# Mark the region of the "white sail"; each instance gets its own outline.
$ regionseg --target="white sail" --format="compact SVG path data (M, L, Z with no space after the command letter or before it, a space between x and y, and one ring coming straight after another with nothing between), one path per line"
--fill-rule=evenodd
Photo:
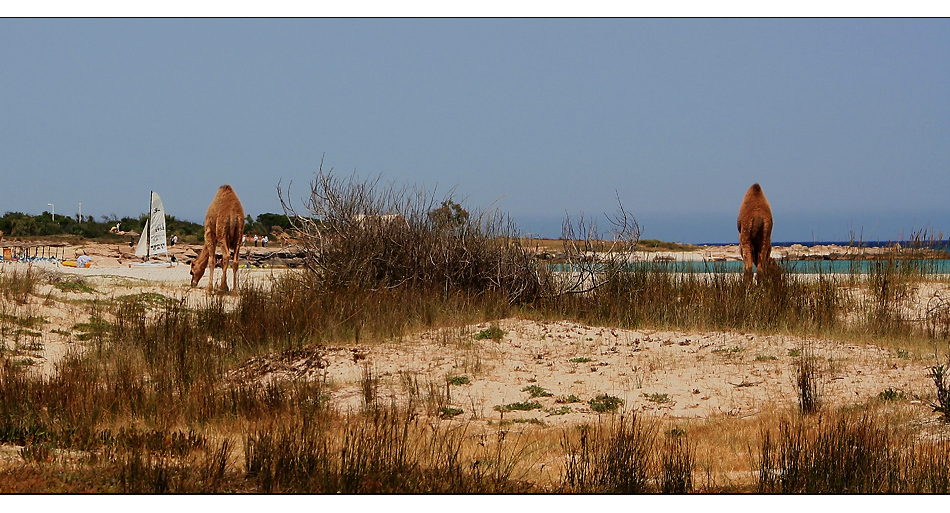
M148 253L148 242L149 222L147 217L146 222L141 235L136 247L135 254L137 256L146 256Z
M152 204L149 222L149 252L151 255L167 253L167 246L165 216L162 201L157 193L152 192Z
M162 201L157 193L152 192L150 199L150 207L149 214L141 237L135 253L138 256L149 256L163 253L167 253L167 245L165 221L165 216Z

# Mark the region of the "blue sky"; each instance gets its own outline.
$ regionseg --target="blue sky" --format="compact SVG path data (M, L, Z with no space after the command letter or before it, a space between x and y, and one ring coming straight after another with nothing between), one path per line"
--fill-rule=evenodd
M776 217L772 241L846 240L852 231L868 240L900 238L920 229L950 232L950 20L942 19L173 19L1 19L0 28L0 210L40 214L53 202L57 214L109 215L138 215L146 210L149 190L158 191L169 214L200 223L218 185L231 183L250 215L280 211L276 184L292 182L291 197L302 198L324 154L325 170L450 191L469 208L496 206L509 213L523 232L558 238L563 215L600 217L615 210L617 195L643 226L643 237L696 243L737 241L735 218L745 189L760 182Z

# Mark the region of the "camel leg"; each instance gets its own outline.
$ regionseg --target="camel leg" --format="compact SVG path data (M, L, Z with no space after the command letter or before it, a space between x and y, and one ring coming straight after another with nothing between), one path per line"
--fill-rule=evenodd
M764 276L771 270L770 267L774 262L771 258L771 245L770 240L771 224L767 219L764 224L761 243L759 247L759 251L757 271L757 276Z
M215 255L216 243L212 240L210 245L206 245L205 250L208 254L208 265L209 273L208 290L208 294L213 294L214 272L216 262Z
M239 247L235 252L235 256L232 264L233 274L233 287L236 292L239 289L238 282L238 275L239 263L238 259L240 250Z
M222 247L223 258L222 265L222 275L221 282L219 287L221 292L227 292L229 291L226 278L227 274L227 270L230 264L231 258L230 252L227 244L223 244Z
M210 258L209 269L208 294L213 293L213 280L215 265L215 261L213 251Z
M744 266L744 275L747 282L753 276L753 249L747 234L743 232L740 238L740 253Z

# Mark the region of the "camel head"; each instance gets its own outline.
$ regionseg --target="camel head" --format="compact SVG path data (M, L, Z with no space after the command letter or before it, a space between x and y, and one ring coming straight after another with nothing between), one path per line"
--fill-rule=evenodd
M198 281L199 281L201 276L196 273L196 260L192 261L190 267L191 267L190 272L192 278L191 281L191 286L193 287L197 286Z
M207 264L207 260L202 258L202 255L200 255L192 261L190 266L191 282L191 286L195 287L203 276Z

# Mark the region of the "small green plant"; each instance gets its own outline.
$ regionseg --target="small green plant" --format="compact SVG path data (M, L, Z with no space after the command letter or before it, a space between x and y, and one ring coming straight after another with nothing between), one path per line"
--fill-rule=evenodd
M531 398L544 397L550 397L554 395L544 388L537 385L528 385L521 390L524 392L528 392Z
M120 301L138 305L148 309L163 307L169 304L177 303L174 299L168 297L161 294L150 292L142 292L144 293L132 294L116 298Z
M512 403L504 405L495 405L493 409L500 412L521 411L528 411L542 408L541 404L535 401L528 402L524 402Z
M60 280L53 283L54 287L63 292L84 293L95 293L96 291L93 287L89 286L80 276L68 279Z
M669 398L668 394L664 393L658 393L648 394L644 393L643 396L650 402L658 404L664 404L668 402Z
M481 331L475 334L474 337L477 340L493 340L497 342L501 340L507 333L499 327L494 324L488 328Z
M12 315L0 314L0 321L7 322L26 328L35 328L42 324L49 322L44 317L32 316L21 317Z
M797 357L801 355L801 350L797 349L790 349L788 352L788 356L793 357Z
M723 348L715 349L711 352L716 353L720 353L725 354L729 356L739 353L745 350L740 346L735 346L731 348Z
M33 338L37 338L42 336L43 333L27 329L19 329L14 332L15 336L24 336Z
M897 357L901 359L909 359L910 355L908 351L900 349L898 349L897 352Z
M541 419L535 418L517 418L515 419L506 419L495 422L497 421L488 420L487 424L490 426L506 427L515 424L534 424L542 427L546 427L546 425Z
M439 413L441 418L452 418L463 413L462 409L451 407L442 407Z
M575 357L577 358L573 358L569 361L572 363L577 363L579 364L584 363L588 363L594 360L590 359L592 358L584 357Z
M36 361L31 358L27 357L28 358L16 359L10 362L11 367L14 372L21 371L28 367L35 365Z
M16 346L17 350L27 351L31 351L35 352L44 350L44 345L42 341L36 339L42 334L37 334L35 335L30 335L33 339L25 343L17 343Z
M470 379L466 376L452 376L447 378L447 382L451 385L459 386L462 385L466 385L471 383Z
M555 402L559 404L572 403L578 403L583 401L579 397L573 394L571 394L566 397L562 396L558 397Z
M73 325L71 329L81 333L77 336L77 340L84 341L95 339L100 339L108 333L112 326L111 324L101 318L93 315L87 323L78 323Z
M544 411L550 415L564 415L572 412L572 408L568 406L562 406L559 408L549 408Z
M518 418L516 419L510 419L509 421L515 424L532 424L544 427L547 425L541 419L537 418Z
M778 359L777 357L770 355L757 355L755 359L755 361L765 362L766 361L773 361Z
M588 401L588 403L593 411L599 413L615 412L623 403L622 399L604 394L601 394Z
M883 401L900 401L905 399L905 393L899 390L895 390L892 388L888 388L880 393L878 396L879 399Z

